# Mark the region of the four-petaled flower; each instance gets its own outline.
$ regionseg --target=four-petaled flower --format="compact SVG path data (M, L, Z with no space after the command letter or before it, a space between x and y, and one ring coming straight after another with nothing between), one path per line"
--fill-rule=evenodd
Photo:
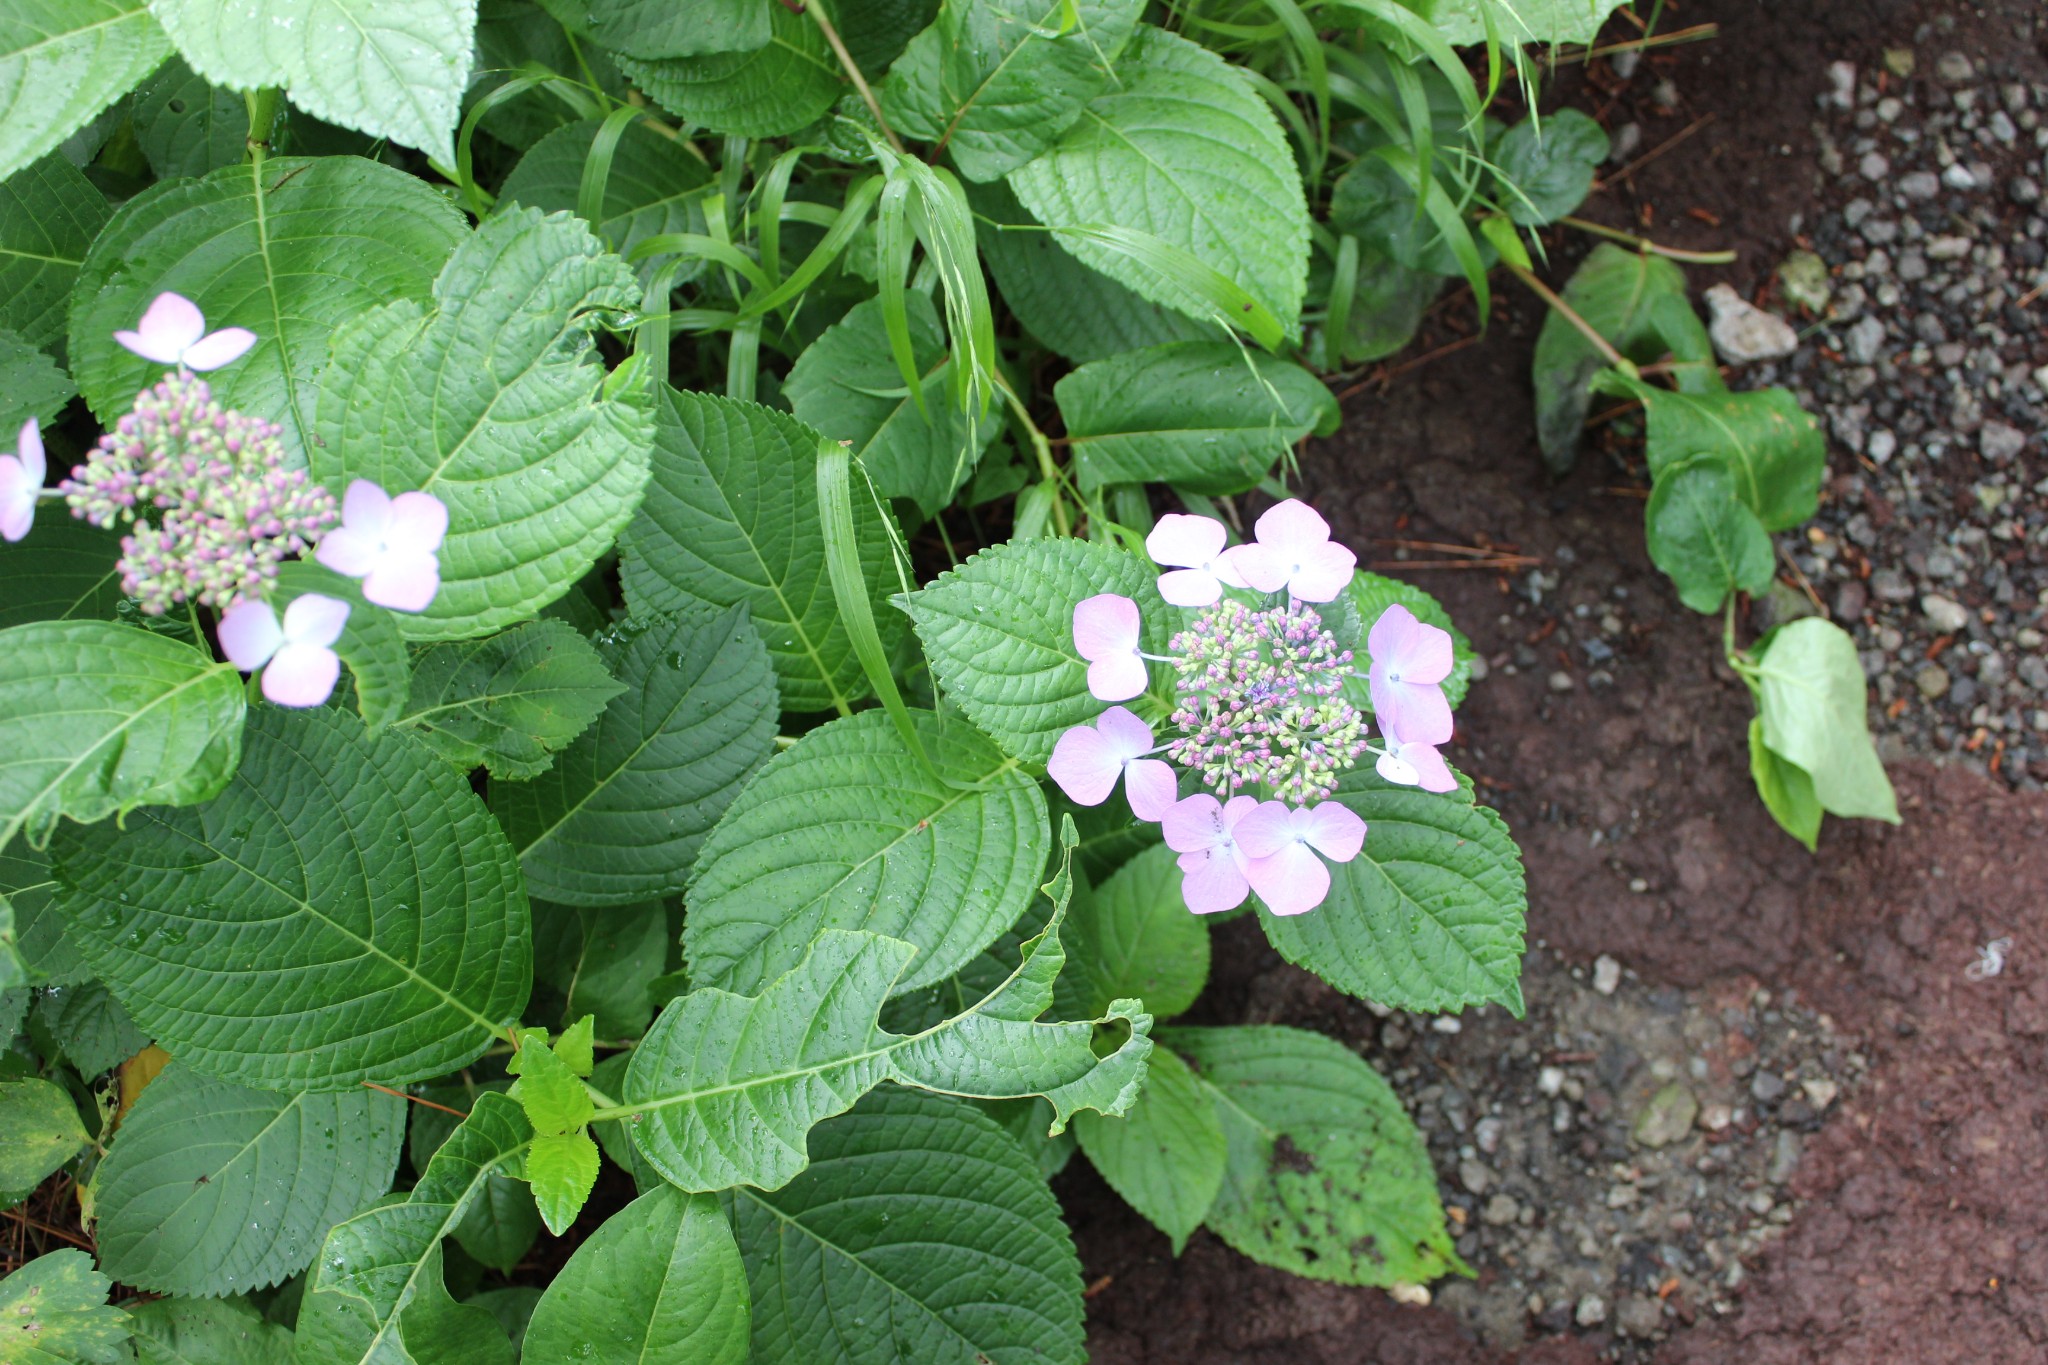
M1310 807L1290 807L1279 801L1266 801L1240 819L1234 831L1236 845L1248 859L1244 872L1251 886L1275 915L1301 914L1321 904L1330 890L1331 875L1318 853L1335 862L1347 862L1359 855L1366 833L1366 824L1358 815L1337 801L1324 801Z
M1224 548L1227 536L1223 523L1212 518L1182 514L1167 514L1161 517L1144 543L1152 560L1163 566L1182 566L1159 576L1158 591L1168 603L1183 607L1206 607L1219 601L1224 587L1246 588L1247 582Z
M1124 779L1127 800L1138 820L1157 822L1176 801L1177 785L1171 764L1147 757L1154 749L1152 730L1128 708L1113 705L1100 716L1094 726L1076 726L1061 734L1048 763L1048 772L1070 799L1083 806L1098 806L1111 794L1120 775Z
M176 365L194 371L211 371L233 362L247 352L257 341L255 333L240 327L228 327L207 334L203 312L191 301L171 291L159 294L144 313L135 330L118 330L113 335L119 344L144 358L166 365Z
M1073 637L1077 651L1088 663L1089 692L1099 700L1115 702L1135 698L1146 690L1149 675L1140 652L1141 618L1136 602L1117 594L1100 594L1081 601L1074 610Z
M1452 711L1440 685L1449 676L1454 664L1453 640L1448 632L1420 621L1406 607L1396 604L1388 607L1370 629L1367 646L1370 655L1369 688L1374 712L1383 730L1396 733L1409 742L1433 746L1449 742L1453 733Z
M341 634L352 609L347 602L320 594L303 594L287 605L282 622L269 602L248 598L227 609L220 618L217 635L230 662L246 673L263 668L262 691L276 705L311 708L327 701L339 677L340 660L332 647Z
M319 562L334 571L363 580L362 594L368 601L391 609L412 612L423 611L435 597L440 583L438 555L449 522L446 506L433 495L417 491L391 496L369 480L356 479L347 487L342 507L343 525L327 532L314 553Z
M37 420L31 416L21 427L15 453L0 457L0 537L10 542L22 540L31 527L46 473L45 453Z
M1203 792L1179 801L1165 813L1162 823L1165 843L1180 855L1177 861L1183 874L1182 897L1190 910L1200 915L1230 910L1243 903L1251 888L1249 876L1250 857L1237 840L1238 827L1260 804L1251 796L1235 796L1226 804Z
M1330 528L1323 518L1300 500L1289 499L1267 510L1255 524L1256 543L1240 545L1229 551L1229 560L1251 588L1261 592L1277 592L1285 589L1294 599L1307 602L1327 602L1337 597L1351 581L1357 558L1350 549L1330 541Z
M1375 764L1377 773L1387 781L1406 786L1416 786L1431 793L1446 793L1456 790L1459 783L1434 745L1404 740L1397 729L1381 714L1381 728L1385 749Z

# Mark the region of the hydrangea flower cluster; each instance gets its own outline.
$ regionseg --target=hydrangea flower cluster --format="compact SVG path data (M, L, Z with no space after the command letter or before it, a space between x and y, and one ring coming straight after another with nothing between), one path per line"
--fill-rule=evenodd
M1060 736L1048 765L1050 775L1079 805L1101 805L1121 779L1134 816L1163 826L1164 841L1179 854L1184 901L1197 914L1234 909L1254 890L1275 914L1300 914L1322 904L1331 886L1328 862L1347 862L1361 852L1367 830L1357 814L1331 797L1343 772L1371 753L1383 779L1439 793L1458 785L1436 748L1452 738L1452 713L1441 686L1454 665L1451 636L1395 604L1368 631L1368 688L1382 743L1371 743L1366 718L1344 691L1357 670L1316 607L1342 595L1357 563L1351 550L1330 541L1328 523L1303 503L1289 499L1260 517L1252 543L1226 548L1227 531L1213 518L1164 516L1145 543L1153 560L1165 568L1158 585L1168 603L1198 613L1173 636L1166 657L1143 653L1142 617L1136 603L1115 593L1090 597L1075 607L1074 638L1097 700L1122 703L1144 695L1150 683L1148 661L1171 665L1175 687L1166 717L1175 733L1160 743L1141 716L1121 704ZM1177 763L1195 790L1185 797Z

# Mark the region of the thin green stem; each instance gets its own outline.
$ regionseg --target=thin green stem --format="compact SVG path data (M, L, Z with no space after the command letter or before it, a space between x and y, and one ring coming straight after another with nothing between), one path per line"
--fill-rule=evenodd
M998 386L1013 414L1024 429L1035 454L1043 480L1052 491L1051 513L1057 534L1063 537L1071 536L1072 530L1063 499L1059 492L1060 472L1054 459L1048 439L1031 418L1028 409L1005 378L998 374Z
M1700 264L1731 264L1737 259L1733 250L1713 251L1693 251L1663 246L1653 241L1582 218L1567 215L1558 219L1559 223L1598 236L1626 244L1638 250L1676 260Z
M804 7L819 28L845 72L892 147L899 153L905 152L904 145L890 126L872 89L820 4L809 4Z
M1527 269L1504 261L1504 266L1579 331L1610 365L1631 375L1635 373L1635 366L1616 349L1608 339L1566 303L1564 299Z

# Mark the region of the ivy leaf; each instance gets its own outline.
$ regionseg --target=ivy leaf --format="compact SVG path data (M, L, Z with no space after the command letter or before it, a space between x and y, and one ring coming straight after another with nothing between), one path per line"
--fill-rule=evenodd
M1340 418L1335 399L1321 381L1299 365L1218 341L1189 341L1133 352L1084 365L1059 380L1054 392L1071 441L1082 489L1093 490L1110 483L1165 482L1207 495L1235 494L1256 486L1295 443L1310 434L1333 432Z
M65 309L74 280L92 242L114 212L100 192L63 155L54 152L0 181L0 325L20 333L32 345L43 349L62 341L65 331Z
M1802 769L1772 751L1765 740L1762 717L1752 717L1748 730L1749 750L1752 776L1760 797L1776 821L1811 852L1815 851L1825 812L1815 792L1812 777Z
M0 15L0 178L7 177L53 150L157 67L169 53L170 47L144 0L13 0Z
M658 234L705 231L701 197L713 183L709 167L682 144L636 121L627 125L615 148L598 221L589 225L616 253L627 254L644 239ZM547 211L576 210L585 166L602 121L588 118L554 130L534 145L506 178L498 194L500 207L519 204ZM767 23L766 6L757 5L764 27ZM642 271L650 274L656 263L649 261ZM674 277L681 284L689 275Z
M195 809L152 808L130 817L125 832L99 826L66 833L54 851L63 908L86 956L153 1038L191 1067L226 1080L268 1088L343 1090L370 1078L390 1085L443 1074L469 1063L526 1000L532 975L528 909L510 846L464 780L402 734L365 735L360 723L331 708L294 712L265 707L251 718L242 766L218 798ZM262 982L255 994L228 986Z
M534 1202L548 1231L559 1237L568 1230L590 1195L600 1167L599 1149L588 1132L580 1129L571 1133L535 1135L526 1158L526 1176L531 1185Z
M518 854L528 885L537 894L565 905L622 905L681 892L706 835L773 749L778 719L775 686L766 652L742 605L718 612L696 607L676 617L625 623L600 640L600 652L625 687L590 729L564 752L554 768L528 783L494 785L492 802Z
M309 1265L329 1228L387 1192L396 1168L407 1107L400 1099L363 1088L331 1094L262 1092L206 1077L175 1060L149 1084L126 1117L94 1178L100 1264L123 1283L157 1293L199 1297L253 1292L288 1279Z
M408 705L396 722L461 770L485 766L496 779L529 780L546 771L560 751L586 730L625 687L608 673L601 657L588 640L565 622L542 618L481 639L432 645L415 656Z
M1111 67L1131 37L1143 6L1142 0L1031 0L1017 6L1003 0L954 0L899 56L881 93L884 112L901 133L948 147L962 176L976 182L993 181L1029 161L1052 145L1111 79Z
M282 86L295 105L321 120L418 149L447 166L455 161L454 135L462 95L469 81L476 23L476 0L151 0L151 8L191 67L215 85L243 91Z
M159 180L200 177L242 161L247 155L249 124L246 99L240 94L211 85L175 56L137 89L131 115L137 142L154 176Z
M1174 628L1172 614L1157 594L1155 571L1138 557L1092 542L1063 538L1005 542L977 554L906 598L906 607L936 678L947 697L1008 752L1029 763L1046 762L1060 734L1072 726L1092 723L1103 707L1088 693L1087 665L1073 646L1073 611L1078 602L1101 593L1118 593L1137 601L1144 623L1143 650L1164 655Z
M1214 1102L1229 1147L1225 1177L1206 1224L1233 1247L1254 1260L1309 1278L1369 1286L1424 1283L1463 1266L1452 1247L1427 1147L1390 1086L1346 1047L1321 1035L1279 1026L1170 1029L1171 1047L1183 1056Z
M911 715L932 767L911 751L884 711L874 710L812 730L749 783L705 844L689 889L684 945L693 983L743 993L758 991L797 966L820 931L863 929L916 945L916 959L894 989L906 992L944 979L970 960L1026 910L1049 851L1045 807L1039 788L972 727L918 710Z
M1453 639L1453 668L1442 684L1446 698L1453 708L1461 704L1469 687L1473 662L1477 656L1468 639L1434 597L1418 586L1363 570L1357 570L1343 597L1357 616L1362 635L1369 634L1371 627L1391 605L1402 605L1420 620L1447 632ZM1370 667L1370 655L1363 637L1354 647L1355 669L1345 682L1346 696L1363 711L1371 711L1370 695L1366 680Z
M33 417L47 427L76 393L68 375L41 351L32 346L16 332L0 329L0 429L11 442L26 419Z
M642 59L700 56L705 54L752 52L771 41L770 6L755 0L699 0L683 9L666 0L590 0L588 15L590 36L608 49Z
M131 1358L127 1345L132 1329L128 1315L106 1304L113 1281L93 1268L92 1259L82 1251L66 1248L37 1257L0 1281L0 1359L19 1365L120 1365Z
M635 308L640 296L632 272L570 215L520 209L493 215L450 256L434 285L434 312L406 299L355 318L336 334L318 402L322 448L313 451L313 474L333 489L366 477L392 491L420 489L444 501L450 522L439 556L442 586L426 612L403 617L402 627L412 640L466 639L511 625L561 596L592 567L630 517L646 482L651 434L646 401L630 383L615 395L590 336L599 312Z
M1786 388L1738 392L1721 390L1699 394L1670 391L1612 371L1595 380L1595 389L1642 400L1648 417L1647 455L1654 483L1694 461L1713 460L1725 467L1735 496L1757 517L1765 531L1784 531L1809 519L1817 512L1819 487L1826 468L1826 445L1817 423Z
M7 1133L7 1142L0 1146L0 1190L10 1201L39 1185L46 1177L73 1158L90 1139L82 1123L75 1103L64 1089L50 1081L32 1078L0 1082L0 1131Z
M617 57L621 70L653 100L677 118L719 133L752 138L777 137L800 130L823 115L846 90L838 67L814 21L783 6L761 4L769 13L770 39L752 50L653 60L622 52Z
M159 1299L137 1305L128 1311L133 1330L137 1365L295 1365L292 1331L266 1319L243 1299Z
M1438 1012L1497 1002L1518 1018L1524 1010L1519 980L1527 897L1519 853L1498 814L1474 804L1469 785L1442 795L1389 784L1366 768L1345 773L1335 797L1367 822L1366 846L1353 861L1333 866L1329 898L1311 913L1291 916L1258 915L1270 942L1283 956L1350 994L1394 1008Z
M133 326L159 292L175 291L199 305L210 327L242 326L257 333L258 344L236 363L206 376L213 394L223 405L276 422L295 461L311 449L320 371L328 359L330 338L344 322L398 299L425 299L444 260L467 233L462 214L417 177L359 157L279 158L224 168L198 181L164 181L129 199L91 243L70 301L69 348L73 376L96 416L110 426L164 369L116 345L113 332Z
M999 423L962 411L950 396L952 361L931 298L914 290L906 292L911 351L922 379L923 409L905 384L893 358L879 298L861 302L811 344L797 360L785 382L784 393L797 417L830 440L848 441L874 487L884 498L911 498L927 517L936 516L973 472Z
M0 750L10 757L0 769L0 850L20 831L38 847L49 838L61 815L85 824L150 803L181 805L205 801L220 791L236 767L245 708L241 683L231 666L215 663L187 644L137 629L99 621L36 621L0 631Z
M1765 640L1755 668L1763 739L1770 750L1809 776L1814 797L1825 810L1837 815L1900 822L1895 795L1868 731L1866 683L1853 639L1838 626L1821 618L1808 616L1779 628Z
M1154 1018L1169 1018L1190 1008L1206 983L1210 964L1209 932L1202 920L1188 912L1182 899L1175 853L1163 845L1153 845L1129 860L1085 896L1076 896L1067 935L1073 944L1073 963L1061 985L1074 984L1077 1010L1099 1016L1115 998L1138 997Z
M531 1360L587 1361L592 1365L747 1365L750 1315L746 1278L730 1225L716 1198L663 1186L645 1194L606 1221L568 1260L542 1295L527 1329L525 1351Z
M1526 118L1502 135L1493 157L1505 186L1502 197L1512 221L1526 226L1548 224L1573 212L1589 194L1597 167L1608 158L1612 145L1609 135L1592 117L1576 109L1561 109L1540 118Z
M866 1096L852 1112L819 1127L813 1135L817 1163L781 1190L733 1192L734 1221L753 1299L754 1359L841 1363L1023 1361L1081 1365L1086 1359L1079 1263L1052 1193L1021 1147L998 1124L969 1105L940 1097L885 1090Z
M1076 1116L1074 1130L1083 1152L1116 1192L1169 1237L1175 1256L1181 1253L1189 1236L1203 1223L1223 1183L1226 1161L1226 1140L1214 1098L1180 1058L1167 1048L1154 1046L1145 1087L1128 1115L1117 1119L1086 1113Z
M609 1039L637 1037L644 1032L654 1010L650 989L663 971L671 940L665 908L659 902L602 909L558 907L537 902L533 903L536 969L539 979L562 993L566 1018L593 1017L596 1035Z
M1776 562L1770 537L1752 510L1738 499L1729 471L1716 459L1706 458L1664 471L1653 486L1645 515L1647 548L1655 565L1671 579L1685 605L1702 613L1717 613L1732 591L1757 592L1769 586Z
M1008 175L1021 203L1041 222L1052 229L1110 225L1141 231L1187 251L1232 280L1290 328L1297 322L1305 291L1309 222L1300 176L1278 121L1250 84L1213 52L1164 29L1141 27L1117 67L1117 82L1094 99L1053 148ZM1084 237L1064 237L1061 244L1082 262L1124 281L1143 296L1202 320L1214 316L1216 307L1190 290L1147 272L1133 272L1122 255Z
M25 541L0 544L0 630L36 621L75 619L103 622L113 617L123 598L116 561L121 552L119 535L99 530L70 517L46 516Z
M105 985L95 979L78 985L41 994L37 1003L37 1017L54 1039L65 1058L83 1077L97 1077L140 1052L151 1042Z
M358 711L368 729L374 732L395 722L406 708L410 686L410 665L396 614L363 598L360 581L343 576L310 559L279 564L277 602L282 606L303 593L316 593L349 603L351 610L333 649L352 674Z
M768 648L784 709L794 712L844 711L869 690L840 616L827 571L815 488L819 434L782 412L756 404L664 387L656 407L655 474L622 544L621 575L627 602L634 616L679 612L696 603L721 608L745 602ZM888 531L865 497L854 499L856 542L863 581L874 586L876 606L890 565ZM876 612L888 648L901 630L887 612Z

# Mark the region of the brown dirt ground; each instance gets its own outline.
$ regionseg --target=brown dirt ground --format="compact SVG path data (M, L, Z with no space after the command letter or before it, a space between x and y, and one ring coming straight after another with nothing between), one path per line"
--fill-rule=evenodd
M1462 710L1459 760L1508 819L1528 860L1531 937L1570 961L1612 952L1649 981L1691 986L1748 973L1830 1013L1871 1058L1870 1079L1810 1142L1793 1187L1804 1206L1784 1237L1760 1258L1730 1317L1704 1317L1661 1347L1659 1365L1839 1365L2048 1361L2048 1209L2037 1196L2048 1173L2048 977L2039 954L2048 937L2048 801L1961 770L1911 764L1895 769L1905 825L1831 821L1813 858L1776 830L1749 786L1743 690L1719 663L1715 623L1680 608L1644 552L1640 500L1610 489L1627 478L1595 449L1562 484L1545 481L1533 444L1527 366L1539 312L1513 298L1482 343L1415 367L1348 401L1345 433L1309 455L1303 487L1353 546L1392 536L1506 545L1539 557L1562 582L1519 617L1507 581L1483 574L1415 570L1492 660L1534 647L1540 662L1489 676ZM1697 288L1724 278L1749 293L1793 244L1790 218L1813 205L1811 102L1834 58L1869 62L1948 8L1956 30L1916 45L1925 64L1949 46L2042 76L2046 54L2015 36L2033 0L1969 7L1877 0L1689 0L1673 22L1721 22L1721 39L1664 58L1681 100L1669 115L1644 117L1645 149L1711 114L1689 140L1595 199L1592 214L1688 247L1736 246L1741 259L1726 271L1694 270ZM1549 1339L1509 1359L1478 1345L1445 1313L1397 1307L1383 1294L1300 1281L1249 1263L1202 1233L1179 1260L1078 1162L1060 1185L1091 1284L1090 1348L1098 1365L1584 1365L1608 1344L1600 1335ZM1596 685L1582 655L1561 653L1574 604L1607 602L1625 587L1630 634ZM1210 1009L1242 1010L1251 976L1266 969L1254 924L1225 925ZM1980 944L2004 934L2017 943L2005 973L1985 982L1963 977ZM1470 327L1452 304L1411 357ZM1564 97L1598 112L1609 97L1567 77ZM1560 243L1559 276L1582 246ZM1552 690L1557 670L1573 674L1571 691Z

